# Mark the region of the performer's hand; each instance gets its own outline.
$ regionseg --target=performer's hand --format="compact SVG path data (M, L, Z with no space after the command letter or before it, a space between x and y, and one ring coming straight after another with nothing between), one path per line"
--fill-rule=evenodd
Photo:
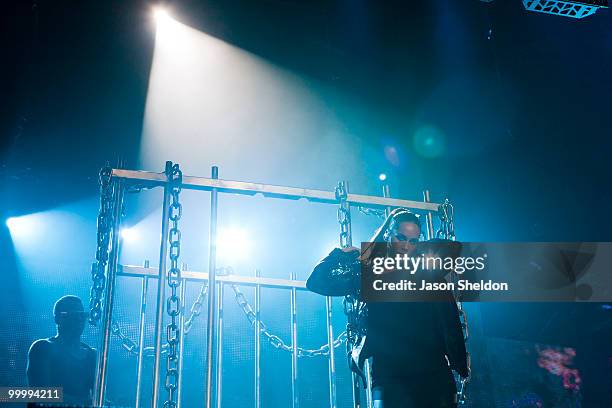
M353 246L348 247L342 248L341 249L342 251L347 253L349 252L358 251L359 253L360 249Z

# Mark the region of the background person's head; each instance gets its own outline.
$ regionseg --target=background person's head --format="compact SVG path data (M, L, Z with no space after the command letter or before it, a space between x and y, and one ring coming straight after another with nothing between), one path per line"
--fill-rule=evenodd
M57 300L53 310L55 321L57 325L57 330L59 335L67 339L79 339L83 332L87 316L80 298L72 295L66 295Z

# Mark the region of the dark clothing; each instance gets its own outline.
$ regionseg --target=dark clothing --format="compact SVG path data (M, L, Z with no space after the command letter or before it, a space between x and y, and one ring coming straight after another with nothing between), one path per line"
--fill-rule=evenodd
M343 296L356 293L360 285L359 278L360 271L359 252L355 251L345 252L340 249L335 248L332 252L317 264L306 283L307 288L311 291L326 296Z
M368 332L363 352L372 356L372 370L373 398L383 400L383 408L407 407L432 408L453 407L457 390L447 358L451 353L446 340L447 336L445 332L453 326L452 303L369 303L368 308ZM458 371L465 372L465 349L462 335L456 340L462 347L457 347L455 353L464 358L453 358L461 367Z
M367 337L363 352L367 355L379 360L388 360L393 362L392 367L397 368L398 372L419 373L436 371L449 366L463 375L467 375L467 361L465 345L457 307L450 293L446 293L450 301L442 302L385 302L368 304Z
M451 370L451 366L461 373L467 374L465 347L455 303L444 302L424 303L404 302L406 303L369 303L368 308L368 321L367 338L363 352L372 356L372 382L375 392L374 399L379 398L384 402L383 408L407 407L432 408L453 407L457 390ZM447 358L451 363L450 367Z
M379 378L372 391L374 401L382 401L382 408L449 408L456 407L455 397L456 393L456 386L450 369L447 367L443 369L420 374L408 373L399 376ZM376 362L372 370L376 370Z
M27 371L29 387L63 387L64 404L79 405L91 405L91 395L94 383L96 363L96 351L82 342L77 350L72 350L60 342L55 336L51 338L38 340L32 344L29 351Z
M467 356L457 305L451 292L443 292L439 302L381 302L368 304L367 331L366 338L359 361L372 356L372 366L373 396L384 401L384 408L408 407L431 408L453 407L456 393L456 386L452 375L451 367L464 377L468 375ZM351 269L353 278L358 275L357 268L361 269L356 253L346 254L334 249L316 268L306 284L309 289L325 295L338 295L335 289L349 287L346 281L350 276L333 271ZM351 262L344 268L337 267L344 262ZM333 281L339 277L342 278L339 285Z

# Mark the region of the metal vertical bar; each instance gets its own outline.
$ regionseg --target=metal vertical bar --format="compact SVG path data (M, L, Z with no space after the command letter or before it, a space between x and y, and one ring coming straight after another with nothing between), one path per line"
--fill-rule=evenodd
M222 394L222 374L223 352L223 310L224 288L225 286L223 282L218 282L219 290L219 295L217 303L218 305L218 318L217 325L218 323L217 340L217 348L216 353L217 357L216 376L216 396L217 408L221 408Z
M366 359L364 363L364 373L366 377L366 383L367 387L366 394L366 406L369 408L373 408L372 389L371 369L370 364L368 359Z
M336 384L335 361L334 339L332 315L332 298L328 296L326 299L326 313L327 335L327 340L329 348L328 370L329 392L329 404L330 408L336 408L337 403L336 392Z
M366 406L369 408L373 407L372 383L370 362L368 358L364 362L364 374L366 378L366 385L367 389L365 393L366 397ZM387 198L391 198L390 191L390 187L388 183L383 183L383 197ZM386 207L384 213L387 218L393 209L390 207Z
M384 183L382 187L383 193L383 197L388 198L390 197L390 188L388 183ZM390 213L392 210L392 208L390 207L386 207L385 210L385 217L387 217Z
M350 203L341 199L339 213L344 209L348 214L344 216L346 220L346 225L341 225L340 244L343 248L352 246L352 229L350 217ZM359 382L359 378L355 372L351 371L353 404L354 408L361 408L361 399ZM348 321L347 326L347 333L349 333L353 330L352 326L355 324L356 316L351 313L347 314ZM344 191L348 197L349 191L349 185L347 181L341 181L337 189L337 199L338 197L338 190L344 190ZM350 352L353 345L350 342L351 338L347 343L347 351ZM350 302L359 302L351 296L344 298ZM343 243L343 235L346 234L345 241Z
M353 384L352 390L353 402L354 408L360 408L361 406L361 401L360 388L359 379L356 373L355 372L351 372L352 376L352 386Z
M165 299L165 291L167 275L166 265L169 223L169 218L170 182L164 183L164 191L162 213L162 225L160 249L157 288L156 311L154 345L154 368L153 377L152 400L151 404L152 408L158 408L159 390L161 367L161 354L162 342L163 322Z
M299 393L297 379L298 381L297 361L298 357L297 320L296 297L296 288L292 287L290 291L291 295L290 300L291 326L292 350L292 381L291 385L292 405L293 408L299 407ZM295 272L291 271L291 280L296 280Z
M214 188L211 191L211 205L209 233L209 273L208 286L209 290L208 303L207 340L207 366L205 380L206 399L205 403L206 408L212 408L213 404L213 394L212 396L214 378L213 361L215 355L214 351L215 347L215 322L216 318L215 307L216 255L218 193L218 189ZM213 165L211 179L218 179L218 167Z
M255 313L256 317L255 326L255 357L254 355L255 363L255 408L261 408L260 391L261 385L260 368L261 346L260 342L261 338L260 324L261 322L261 311L260 307L261 301L261 287L259 283L255 287ZM261 271L257 268L256 273L257 278L261 277Z
M120 232L124 188L121 180L115 181L115 198L113 212L113 220L111 250L109 258L107 273L107 284L105 292L103 316L103 335L97 365L97 375L95 399L94 404L101 407L104 403L106 388L106 380L108 372L108 361L110 344L113 304L120 243Z
M181 290L180 294L181 302L181 312L179 316L179 326L180 330L178 347L179 346L177 370L178 370L177 387L177 399L176 403L177 408L181 408L182 391L183 369L184 344L185 332L185 323L186 301L186 292L187 280L183 278L181 281ZM187 265L183 263L182 268L183 271L187 270Z
M139 345L137 369L136 399L135 406L136 408L140 408L141 404L142 375L143 367L145 329L146 307L146 303L148 291L149 278L145 276L142 281L141 294L141 305L139 323ZM149 268L149 261L145 259L144 266L145 268Z
M435 238L434 234L433 219L433 215L431 211L428 211L426 215L426 225L427 235L428 239L432 239ZM425 202L431 202L429 190L424 190L423 193L423 197Z

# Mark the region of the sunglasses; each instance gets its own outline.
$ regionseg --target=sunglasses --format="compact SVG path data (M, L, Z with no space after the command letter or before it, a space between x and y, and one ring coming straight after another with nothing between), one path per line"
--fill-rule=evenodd
M399 241L403 242L407 242L413 245L416 245L419 241L419 239L417 238L409 238L404 235L400 233L396 233L398 234L395 234L395 238Z

